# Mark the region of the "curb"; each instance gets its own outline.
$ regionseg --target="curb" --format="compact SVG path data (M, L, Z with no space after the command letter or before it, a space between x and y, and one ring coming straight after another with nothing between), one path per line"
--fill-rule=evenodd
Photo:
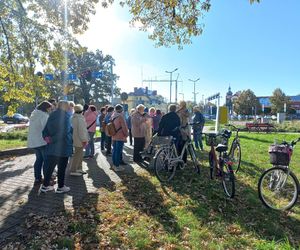
M25 147L22 148L12 149L1 151L0 152L0 157L17 156L22 156L30 154L34 154L35 153L34 149ZM95 137L94 140L94 142L99 142L101 138L102 137Z

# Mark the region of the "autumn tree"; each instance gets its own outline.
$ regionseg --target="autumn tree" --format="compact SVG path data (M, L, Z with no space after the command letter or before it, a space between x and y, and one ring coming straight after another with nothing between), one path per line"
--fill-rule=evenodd
M75 100L86 103L99 103L108 102L108 97L111 96L111 88L113 83L114 95L120 95L120 89L116 87L115 83L118 78L117 75L112 73L113 66L115 65L114 59L109 55L103 55L102 51L90 52L85 49L79 54L71 54L69 57L68 68L69 72L76 73L79 77L78 81L74 83L70 93L73 93L75 96ZM102 76L97 78L92 76L92 72L101 72Z
M210 0L165 0L147 1L125 0L123 1L119 1L122 6L126 5L129 9L132 18L130 22L132 26L137 26L141 30L149 33L148 37L155 42L156 46L164 46L168 47L176 44L180 49L186 44L190 44L192 37L201 35L203 31L204 27L203 19L205 14L210 10L211 6ZM107 7L115 0L102 0L102 7ZM261 0L249 0L250 3L259 2Z
M286 104L286 110L288 111L290 108L290 98L287 96L285 94L280 88L276 88L273 92L271 98L270 96L271 108L271 112L274 114L282 112L284 112L284 107Z
M257 98L254 93L254 92L249 89L241 92L237 99L234 101L233 108L234 112L237 114L245 115L254 114L255 110L257 112L261 110L261 106Z
M72 35L84 32L87 28L87 24L89 21L89 14L95 14L95 5L99 0L70 1L56 0L47 1L41 0L34 0L30 1L24 0L8 0L4 1L0 1L0 82L0 88L3 92L3 99L9 106L10 113L12 113L21 102L32 102L36 95L47 96L46 87L41 79L37 74L37 65L44 67L54 62L50 55L55 53L58 45L63 48L60 52L71 50L76 42ZM59 55L56 59L59 60L63 56ZM65 9L65 3L69 4Z

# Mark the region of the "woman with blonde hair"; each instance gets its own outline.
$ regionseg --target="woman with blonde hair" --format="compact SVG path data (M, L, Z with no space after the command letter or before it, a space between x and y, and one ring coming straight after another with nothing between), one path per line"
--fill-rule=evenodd
M145 144L145 136L146 130L145 132L147 118L148 114L144 112L145 108L145 106L141 104L136 107L136 111L133 114L131 120L131 129L132 135L134 139L133 162L141 162L142 160L142 156L141 158L140 152L144 150Z
M186 102L182 100L182 101L179 102L179 108L176 112L180 119L181 129L180 128L181 135L181 139L178 146L179 151L179 155L180 154L186 141L190 136L190 129L188 125L189 119L190 114L186 106ZM183 158L184 162L186 162L187 158L187 154L185 151Z

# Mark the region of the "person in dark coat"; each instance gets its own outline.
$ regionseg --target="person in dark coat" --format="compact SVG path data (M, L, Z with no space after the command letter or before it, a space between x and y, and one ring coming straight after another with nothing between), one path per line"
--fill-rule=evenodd
M178 142L180 138L180 128L179 130L180 125L181 125L179 116L176 113L176 108L177 108L175 104L170 104L169 107L169 111L166 115L162 116L162 117L159 123L158 134L160 136L172 136L177 139L175 140Z
M70 191L70 188L64 185L65 173L69 158L73 154L72 132L70 114L68 114L69 106L68 101L59 101L57 109L51 113L49 117L45 127L43 131L43 137L47 143L45 152L47 156L44 169L45 169L43 186L42 184L40 191L43 192L53 191L54 187L50 185L51 177L56 164L58 168L57 179L58 177L58 187L56 190L57 193L64 193Z
M196 107L193 107L193 112L194 114L192 118L193 123L198 123L194 125L193 126L193 135L196 149L199 149L200 146L201 151L203 151L202 134L203 129L205 122L204 116L201 114L200 109L198 106L194 106Z

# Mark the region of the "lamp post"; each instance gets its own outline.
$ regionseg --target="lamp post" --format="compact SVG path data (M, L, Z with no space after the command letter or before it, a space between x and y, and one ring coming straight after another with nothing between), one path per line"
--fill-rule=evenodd
M196 106L196 97L195 86L196 82L200 80L200 78L199 78L195 80L192 80L190 79L188 80L194 83L194 93L193 91L194 95L194 103Z
M172 90L172 73L173 73L179 69L177 68L172 71L165 71L165 72L170 74L170 102L171 104Z

